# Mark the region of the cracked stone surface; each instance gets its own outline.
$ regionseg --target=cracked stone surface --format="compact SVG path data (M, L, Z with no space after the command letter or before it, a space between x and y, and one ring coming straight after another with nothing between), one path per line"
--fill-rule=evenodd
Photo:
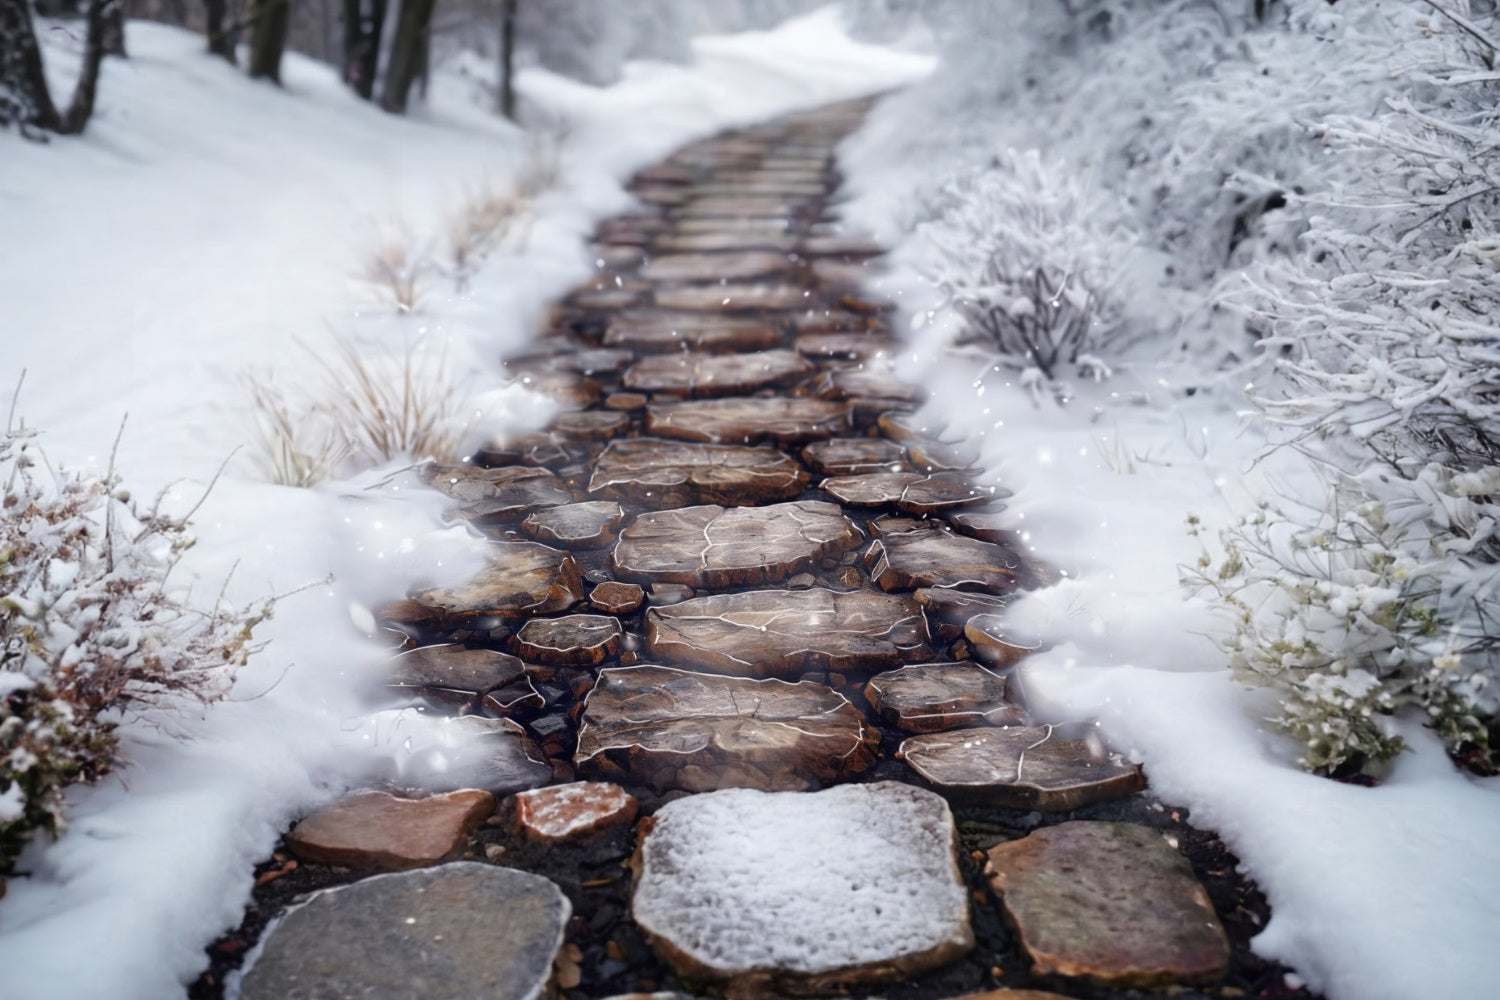
M512 620L532 615L566 611L583 598L581 570L570 554L541 544L528 542L493 542L488 546L489 565L467 583L452 587L429 588L411 593L408 599L420 608L429 609L448 621L481 618Z
M642 359L625 372L622 382L627 388L644 392L667 393L698 397L739 395L765 388L786 386L807 377L814 368L796 352L781 349L735 354L716 354L701 352L651 355Z
M1114 758L1087 742L1061 739L1046 726L1011 726L1006 728L974 729L918 735L903 741L899 753L913 770L938 789L971 799L1027 810L1063 811L1136 793L1145 787L1140 767Z
M927 516L955 507L987 501L990 497L989 492L973 485L963 478L943 475L927 476L915 473L884 472L871 474L836 476L823 481L819 486L846 506L866 508L889 507L914 516Z
M972 663L930 663L911 665L872 677L866 686L866 696L874 710L889 723L905 731L915 733L933 733L973 726L1002 726L1019 725L1025 721L1025 712L1010 698L1006 679Z
M726 506L755 504L791 499L802 492L810 477L792 458L774 448L702 444L647 438L613 441L596 460L588 489L593 494L661 508L712 502Z
M1230 949L1208 896L1183 856L1156 831L1134 824L1074 821L1038 830L1024 838L990 848L986 873L1015 925L1036 972L1080 978L1116 987L1149 988L1217 982L1227 970Z
M991 665L1002 668L1013 666L1026 656L1040 648L1041 642L1034 636L1009 625L1002 614L982 613L970 617L964 627L964 636L974 651L975 657Z
M524 835L537 842L553 844L581 840L633 822L637 814L637 800L618 785L605 782L574 782L520 793L514 798L516 823Z
M536 618L528 622L517 631L514 642L515 652L525 659L555 666L596 666L619 651L623 634L619 621L612 617L588 614L574 614L556 618Z
M886 591L903 591L926 587L939 587L980 590L992 593L1002 593L1016 588L1019 562L1008 549L949 532L933 529L883 535L872 543L865 556L865 564L876 584Z
M393 658L389 663L385 683L391 688L425 690L440 697L447 692L457 693L461 704L483 695L493 695L496 704L508 708L521 706L540 707L542 700L528 678L524 663L515 657L491 649L470 649L458 644L441 644L412 649Z
M553 506L573 501L572 491L548 469L520 466L482 469L471 466L430 466L422 470L423 479L432 487L464 504L456 512L466 519L500 519L515 516L536 507Z
M604 669L586 699L575 762L581 771L600 777L641 782L659 789L679 789L695 792L738 787L768 790L799 790L858 775L874 765L872 746L879 738L846 698L824 685L810 681L752 680L651 665Z
M958 839L948 807L940 798L907 785L884 782L842 786L817 793L768 793L738 789L685 798L666 805L653 816L633 861L637 881L630 911L639 929L680 977L717 983L730 997L764 997L842 992L858 985L896 982L957 959L974 947L966 892L955 861Z
M526 535L541 542L568 548L590 549L604 547L614 542L625 515L619 504L611 501L587 501L559 506L529 514L522 522L521 528Z
M806 306L809 293L794 285L747 283L731 283L706 286L687 286L658 289L655 294L655 303L659 308L688 311L699 310L720 313L793 311Z
M300 820L287 836L286 844L299 859L325 864L364 869L401 870L435 864L458 854L478 825L494 811L495 797L487 791L462 790L440 795L408 800L378 791L355 794Z
M660 255L649 260L641 270L641 275L650 281L695 283L729 281L740 281L789 275L795 267L795 261L786 254L769 251L743 251L731 253L669 254Z
M805 356L816 359L866 360L894 354L899 346L897 342L889 338L866 332L805 332L793 340L793 348ZM856 328L863 329L862 323Z
M844 404L809 398L777 397L745 397L708 400L694 400L648 406L646 428L649 433L667 437L712 443L737 444L771 443L781 446L809 443L845 434L849 426L848 409Z
M613 553L613 566L618 577L645 583L677 583L698 588L749 586L779 582L824 560L860 545L864 536L836 505L817 501L801 501L757 507L698 506L642 514L622 533Z
M590 604L605 613L614 615L627 614L638 609L645 600L645 592L639 585L614 581L607 581L596 586L590 595Z
M904 450L884 438L860 437L856 438L837 438L811 444L802 450L802 457L814 470L828 476L851 476L901 472L904 468Z
M686 350L713 351L746 351L771 349L780 346L783 336L775 326L760 320L717 316L710 313L675 313L654 311L619 314L610 320L603 337L604 345L648 353L671 352Z
M765 590L703 596L646 612L646 643L651 657L678 664L744 676L798 677L809 672L827 670L868 674L929 657L927 625L919 607L910 598L865 590L845 593L819 588L801 590Z
M374 877L321 892L287 912L270 928L261 948L251 958L240 988L241 1000L287 1000L294 997L421 997L425 1000L469 1000L481 996L495 1000L541 1000L547 993L572 906L548 879L515 870L471 862L456 862L433 868Z

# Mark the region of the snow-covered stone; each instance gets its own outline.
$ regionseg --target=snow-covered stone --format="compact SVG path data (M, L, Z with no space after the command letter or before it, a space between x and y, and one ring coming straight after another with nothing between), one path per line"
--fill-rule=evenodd
M952 961L973 947L966 891L956 865L957 836L949 809L940 797L908 785L886 782L843 786L816 793L766 793L748 790L720 791L677 800L658 810L632 861L638 877L631 910L638 927L680 977L717 982L732 996L771 996L832 991L853 984L897 981Z
M546 843L558 843L582 839L627 824L636 817L637 799L613 783L582 781L523 792L515 796L516 822L522 833L530 839Z

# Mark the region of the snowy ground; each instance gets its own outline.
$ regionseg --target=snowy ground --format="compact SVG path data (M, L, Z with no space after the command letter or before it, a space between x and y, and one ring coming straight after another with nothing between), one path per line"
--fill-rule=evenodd
M736 124L900 85L930 69L929 58L882 52L846 40L828 13L770 32L698 40L693 66L632 65L619 85L602 91L532 71L519 84L532 112L565 126L560 183L532 206L526 240L492 256L463 293L434 273L417 312L402 318L359 276L372 243L394 229L437 254L448 215L467 190L514 170L526 154L521 134L472 104L470 81L438 78L431 108L396 120L348 96L328 68L289 57L283 91L255 83L202 51L201 38L143 22L129 25L130 60L106 64L98 111L84 138L37 145L0 134L0 301L7 303L0 381L8 389L27 371L19 412L40 429L50 462L71 469L102 469L121 418L129 414L117 466L138 496L169 486L184 506L196 500L219 466L251 437L241 374L253 365L279 385L309 378L310 356L345 335L371 357L396 359L414 342L464 391L474 434L541 420L547 409L524 390L501 383L495 360L530 336L544 303L588 274L585 240L595 218L629 207L619 181L686 140ZM204 964L203 946L240 918L252 865L268 854L287 822L353 780L390 735L370 728L349 692L378 653L355 628L364 608L424 580L456 579L472 561L472 545L458 529L441 529L434 507L394 489L368 490L381 471L307 490L268 485L239 453L194 519L200 541L184 570L209 594L234 570L228 594L243 601L329 579L282 601L263 636L272 641L242 674L230 702L184 724L191 741L139 727L127 735L128 768L72 798L72 826L59 843L26 856L0 909L0 957L6 998L159 998L179 994Z

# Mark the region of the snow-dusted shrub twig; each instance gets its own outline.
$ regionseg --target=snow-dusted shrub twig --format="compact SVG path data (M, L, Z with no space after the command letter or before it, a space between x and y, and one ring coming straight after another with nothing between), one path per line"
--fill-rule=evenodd
M9 872L22 848L39 832L56 833L63 820L63 791L70 785L97 779L118 763L118 726L139 719L168 727L174 712L221 698L229 690L235 669L254 651L252 632L271 613L271 600L241 609L220 600L203 606L169 579L181 555L194 544L186 515L176 517L163 509L163 496L144 506L126 492L112 462L102 477L49 471L39 453L35 432L11 418L0 435L0 487L3 491L3 515L0 519L0 873Z

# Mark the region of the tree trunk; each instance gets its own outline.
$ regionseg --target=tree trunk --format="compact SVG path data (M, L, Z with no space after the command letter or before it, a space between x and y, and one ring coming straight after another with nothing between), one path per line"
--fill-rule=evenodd
M205 28L208 52L226 59L230 64L235 64L237 60L234 33L225 26L226 12L226 0L205 0L206 14L206 24Z
M125 42L125 0L107 0L104 10L104 32L102 40L105 55L122 58L127 57Z
M403 0L388 63L381 100L382 109L392 113L405 113L411 86L420 68L421 52L429 28L435 0Z
M387 9L387 0L343 0L344 37L343 76L346 83L363 99L372 101L378 69L378 61Z
M516 107L513 76L513 59L515 42L517 11L517 0L501 0L500 66L498 96L498 110L506 118L512 121L516 121Z
M100 68L105 55L106 8L113 0L91 0L86 10L86 29L83 61L67 111L61 114L50 95L41 54L36 38L28 0L0 0L0 124L15 123L26 129L37 129L64 134L81 133L93 112Z
M251 77L268 79L280 85L280 65L284 51L289 23L290 0L252 0L250 11L252 30L248 72Z

